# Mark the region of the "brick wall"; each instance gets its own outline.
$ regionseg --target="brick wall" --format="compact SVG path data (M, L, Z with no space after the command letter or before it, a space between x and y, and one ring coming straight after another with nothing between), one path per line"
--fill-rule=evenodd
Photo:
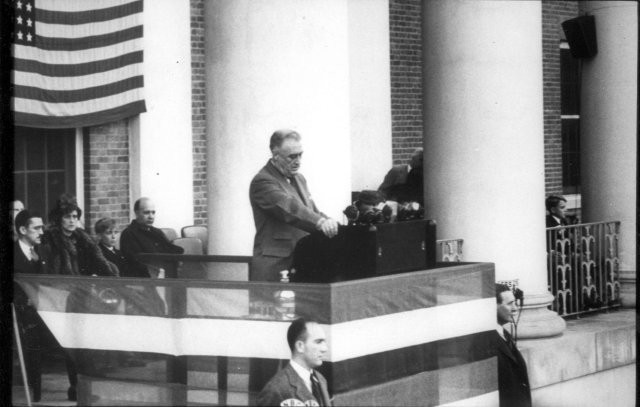
M423 146L422 48L422 0L389 0L390 25L391 96L392 132L392 154L394 164L404 163L408 162L413 151Z
M206 125L205 63L204 24L204 0L191 0L191 54L192 60L191 64L192 72L192 126L193 148L193 162L194 224L207 224L207 148Z
M125 120L104 125L85 128L83 136L85 202L83 207L85 228L88 232L93 233L93 226L97 220L103 217L110 217L116 220L118 228L122 230L130 221L129 182L129 152L128 129L127 121Z
M545 162L545 194L562 194L562 139L560 114L561 110L560 65L560 54L559 47L560 41L564 36L561 26L562 21L578 16L578 1L571 1L542 0L542 7L543 39L542 37L543 55L544 134Z

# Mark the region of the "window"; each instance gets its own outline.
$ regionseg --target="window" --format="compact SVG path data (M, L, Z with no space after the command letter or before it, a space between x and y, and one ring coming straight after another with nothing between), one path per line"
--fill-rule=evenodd
M15 131L14 152L14 198L22 201L29 210L40 213L45 219L59 196L65 192L75 195L76 188L75 137L75 129L44 129L17 127Z
M573 57L570 52L568 44L562 43L560 48L561 64L561 122L562 144L563 190L563 194L580 194L580 189L580 70L580 60Z

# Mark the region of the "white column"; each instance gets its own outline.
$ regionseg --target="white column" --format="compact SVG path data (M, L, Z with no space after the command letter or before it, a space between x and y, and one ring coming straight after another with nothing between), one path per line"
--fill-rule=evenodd
M585 222L611 221L616 220L621 221L619 244L619 267L623 281L623 304L635 306L636 256L636 215L637 155L638 72L638 6L637 2L617 1L584 2L582 9L595 18L598 53L594 58L583 60L581 106L581 162L582 214ZM626 296L628 287L631 291Z
M145 96L147 111L131 122L130 128L132 141L131 146L131 204L141 196L150 197L155 203L157 212L156 226L174 228L179 233L181 227L193 224L193 181L191 117L191 60L189 47L184 44L190 44L190 3L170 0L154 0L152 4L148 4L144 11L144 64Z
M538 1L517 2L464 0L436 2L424 0L424 48L425 204L427 216L436 219L438 238L464 238L464 261L486 261L495 263L497 280L519 280L519 286L525 293L525 308L518 331L520 337L539 337L559 334L565 327L564 321L545 307L554 299L548 291L546 267L544 188L543 109L541 5Z
M302 135L302 144L305 152L301 171L307 179L312 195L320 210L337 219L342 219L342 211L349 203L352 186L352 139L361 146L365 134L370 137L367 142L378 144L383 140L390 145L390 132L388 38L388 4L383 0L368 1L324 0L222 0L206 3L206 47L209 208L209 254L251 255L255 229L248 195L250 180L270 158L269 139L274 130L285 127L297 130ZM353 23L364 9L374 22L387 20L378 30L385 31L386 50L384 58L374 53L376 49L369 42L373 37L383 42L383 36L376 30L364 36L365 30L371 29L372 22ZM363 120L371 113L386 115L386 119ZM357 159L364 160L361 151Z

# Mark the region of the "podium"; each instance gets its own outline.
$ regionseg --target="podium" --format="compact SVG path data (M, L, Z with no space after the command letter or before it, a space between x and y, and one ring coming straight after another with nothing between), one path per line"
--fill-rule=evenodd
M335 405L408 405L433 406L473 399L480 405L497 405L497 362L492 344L495 336L494 266L489 263L438 263L431 269L331 283L283 283L215 281L184 279L149 279L30 275L16 276L16 280L38 307L39 314L63 347L94 352L94 370L80 373L79 400L88 405L95 399L102 404L170 405L252 405L257 393L249 391L249 366L252 360L272 361L277 370L291 357L285 335L291 321L277 311L274 294L283 290L293 291L295 299L295 315L318 322L326 332L330 351L320 371L326 376ZM64 294L88 285L98 289L109 288L126 304L134 288L151 287L160 293L166 304L165 315L143 315L144 306L135 314L124 312L124 305L110 313L96 309L70 312L65 309ZM117 371L101 371L100 355L134 352L148 362L144 367L119 366ZM174 357L183 358L183 375L167 374L172 363L164 363ZM186 264L191 257L182 254L179 261ZM249 303L256 298L264 298L261 304ZM197 256L199 262L206 266L202 256Z

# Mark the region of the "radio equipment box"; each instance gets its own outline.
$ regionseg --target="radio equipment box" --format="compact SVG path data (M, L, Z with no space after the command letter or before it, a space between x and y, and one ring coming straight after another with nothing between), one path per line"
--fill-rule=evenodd
M405 221L367 225L340 226L338 235L330 239L318 232L310 234L299 241L294 253L292 281L301 282L329 282L349 280L410 271L421 270L435 267L436 257L436 223L431 220L410 220Z

